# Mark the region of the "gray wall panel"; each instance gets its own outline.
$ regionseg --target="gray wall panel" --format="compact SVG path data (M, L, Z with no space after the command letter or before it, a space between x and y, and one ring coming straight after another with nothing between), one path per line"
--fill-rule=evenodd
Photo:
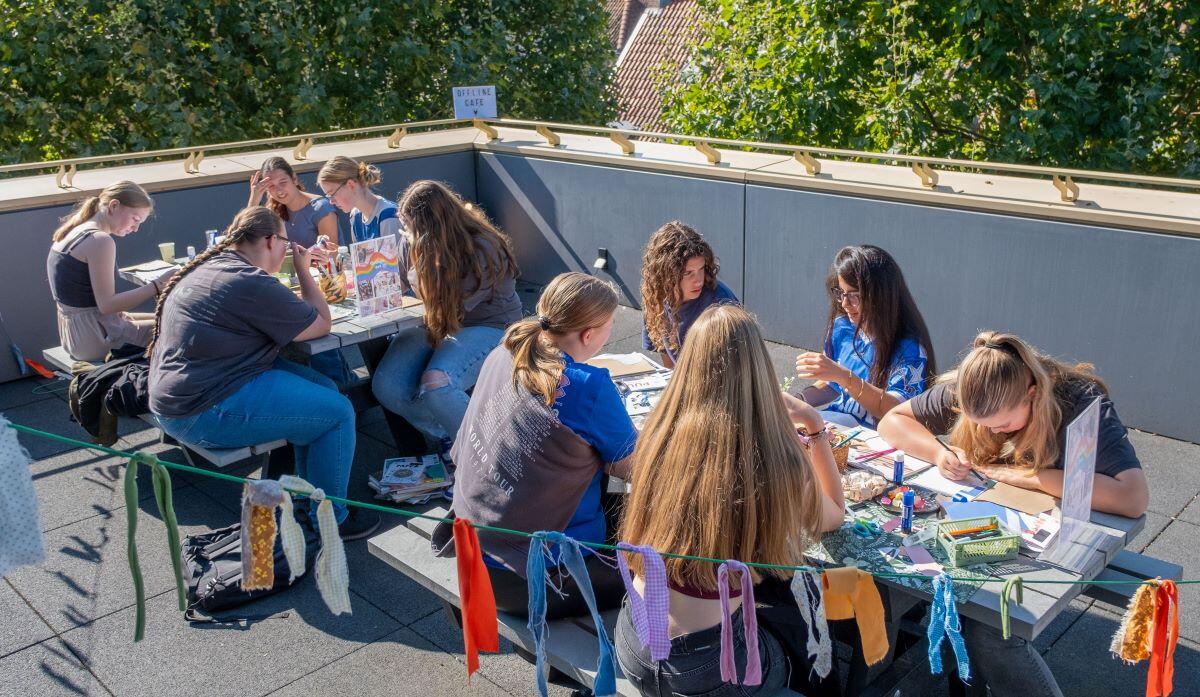
M5 290L0 297L0 313L11 336L29 356L39 360L42 349L59 344L54 307L45 273L45 260L50 244L50 236L59 219L70 211L69 205L0 213L0 243L6 251L0 258L0 278L6 279ZM167 191L154 194L155 212L136 233L119 241L117 247L118 265L128 265L158 257L157 244L175 240L177 253L182 255L189 244L202 249L205 229L223 229L246 202L250 172L246 171L247 182ZM466 198L474 200L475 194L474 156L471 151L379 163L384 178L379 193L392 198L416 179L431 178L445 181ZM17 378L20 374L5 345L0 347L0 382ZM314 172L300 175L308 191L317 191ZM341 215L340 225L343 239L349 234L346 215ZM118 290L129 289L129 284L117 279Z
M681 219L702 232L722 261L721 280L742 295L744 187L737 183L516 156L478 153L477 178L480 202L515 242L524 279L543 283L560 273L572 270L591 272L598 246L608 248L610 256L608 276L623 291L623 303L640 307L640 267L644 245L654 230L672 219Z
M1013 331L1047 352L1065 359L1090 361L1109 384L1121 415L1130 425L1194 441L1200 440L1193 398L1200 389L1200 373L1188 359L1200 344L1200 328L1190 307L1200 295L1200 239L1135 232L751 185L747 190L746 263L746 302L761 318L771 339L816 348L822 340L827 304L823 279L835 251L845 244L874 243L896 256L930 328L941 369L951 368L980 328Z

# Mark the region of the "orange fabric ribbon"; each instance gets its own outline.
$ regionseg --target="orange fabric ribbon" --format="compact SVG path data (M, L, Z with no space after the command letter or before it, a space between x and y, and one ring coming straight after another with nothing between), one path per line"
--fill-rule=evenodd
M1146 693L1146 697L1165 697L1171 694L1173 688L1174 654L1179 634L1179 604L1177 586L1172 580L1165 580L1160 583L1155 596L1155 615L1153 629L1153 634Z
M469 520L457 517L453 524L453 534L457 566L465 653L469 678L479 667L478 651L495 652L499 651L497 609L489 574L483 561L481 548L475 531Z

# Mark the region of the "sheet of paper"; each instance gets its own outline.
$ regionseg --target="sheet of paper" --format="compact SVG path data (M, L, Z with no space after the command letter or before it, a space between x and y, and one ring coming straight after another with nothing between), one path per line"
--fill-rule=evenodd
M984 482L973 474L962 481L956 481L950 480L943 476L935 466L921 472L912 480L911 484L950 497L961 494L969 500L973 499L985 491Z
M947 502L943 504L947 519L956 520L989 516L996 516L1009 531L1016 533L1023 531L1025 527L1021 512L1003 507L995 503L975 500L971 502Z
M587 364L597 367L608 369L612 378L617 378L632 375L654 372L661 367L639 353L631 353L627 354L601 354L587 361Z
M123 271L132 272L143 272L164 271L169 268L176 267L179 265L157 259L134 266L124 268Z
M1000 482L990 489L977 496L974 501L989 501L1011 509L1034 515L1052 510L1056 504L1055 498L1045 493L1021 488Z

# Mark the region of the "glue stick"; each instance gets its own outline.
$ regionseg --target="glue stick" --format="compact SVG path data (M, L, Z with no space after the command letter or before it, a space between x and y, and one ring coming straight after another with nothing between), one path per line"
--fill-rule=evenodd
M912 523L915 500L915 494L911 489L904 492L902 500L902 514L900 526L901 532L907 534L912 532Z
M903 484L905 453L902 451L897 450L894 454L893 479L894 483L899 484Z

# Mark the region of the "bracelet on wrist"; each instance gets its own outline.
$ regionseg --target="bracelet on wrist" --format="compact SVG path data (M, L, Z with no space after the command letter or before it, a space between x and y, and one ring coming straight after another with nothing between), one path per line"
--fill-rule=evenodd
M798 435L804 448L811 447L812 444L822 438L828 439L828 432L823 428L814 433L810 434L803 430L797 430Z

